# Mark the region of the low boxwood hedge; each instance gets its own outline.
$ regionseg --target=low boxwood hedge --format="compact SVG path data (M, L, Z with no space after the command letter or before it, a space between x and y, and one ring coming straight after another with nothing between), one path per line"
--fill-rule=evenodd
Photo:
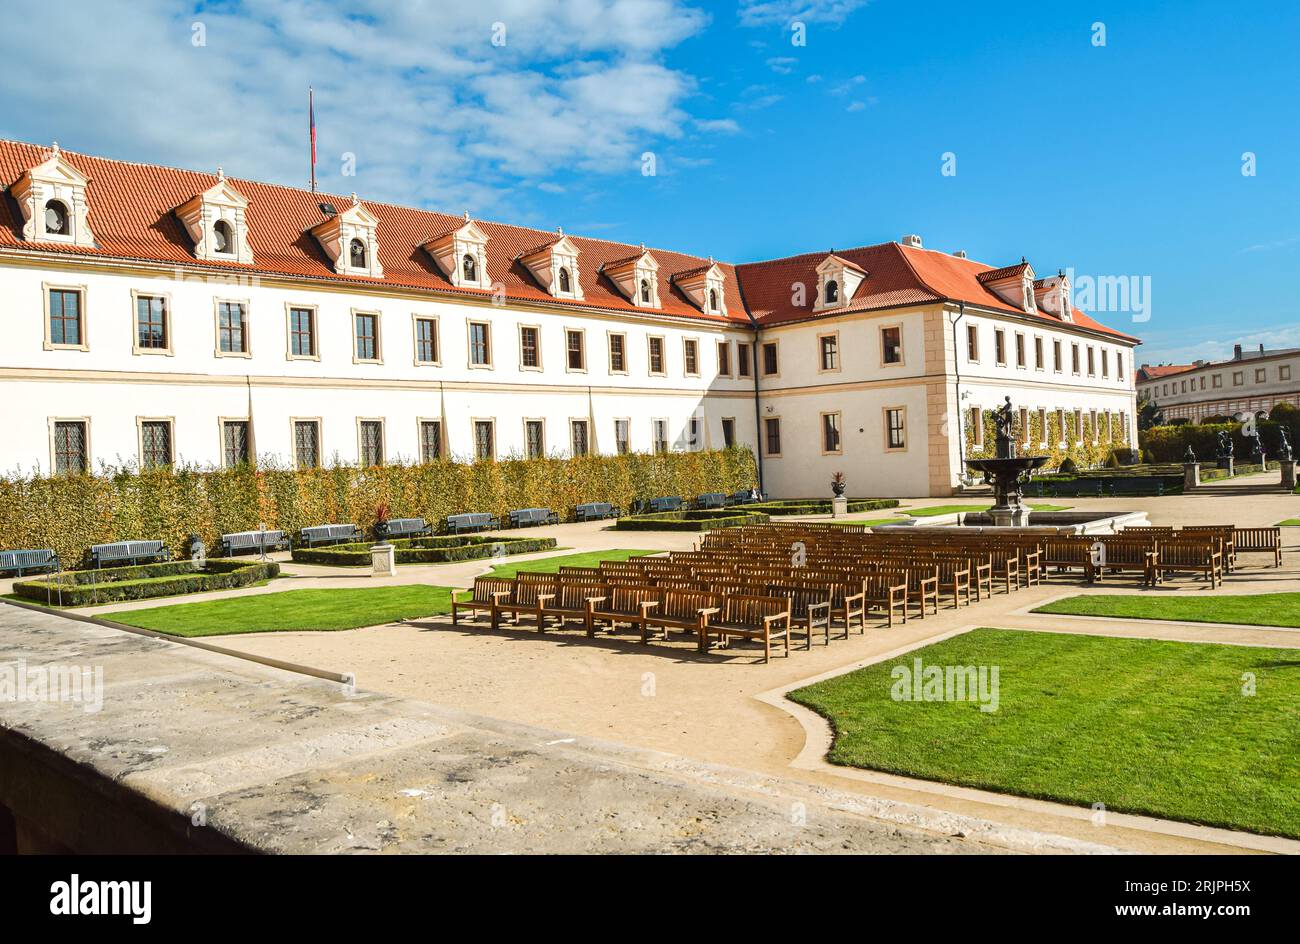
M832 513L832 499L797 499L777 500L741 506L737 510L752 511L777 515L797 515L828 514ZM849 513L862 512L899 507L898 499L857 499L849 498L847 509Z
M96 570L72 571L14 583L14 594L42 603L58 599L60 590L63 606L79 606L144 599L250 586L277 577L280 565L273 562L220 560L208 560L201 569L188 560Z
M400 539L390 542L395 548L395 559L398 564L421 563L444 563L547 550L557 547L555 538L523 538L468 535ZM339 566L370 566L372 543L351 543L322 548L294 548L291 556L295 562Z
M767 523L771 518L767 513L749 511L752 506L742 508L714 509L654 513L620 518L614 526L616 530L639 531L680 531L695 532L742 525Z

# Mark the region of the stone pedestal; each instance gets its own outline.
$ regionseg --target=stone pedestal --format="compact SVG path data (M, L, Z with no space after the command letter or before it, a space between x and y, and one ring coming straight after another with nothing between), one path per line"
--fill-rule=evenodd
M378 544L371 547L372 557L372 576L396 576L395 547L390 544Z
M1294 491L1297 485L1296 468L1296 461L1289 459L1280 460L1281 472L1281 481L1282 487L1289 491Z
M994 506L988 513L995 527L1024 527L1028 525L1029 515L1029 509L1024 506Z
M1234 475L1234 457L1220 457L1217 461L1218 468L1227 470L1229 476Z
M837 496L832 498L832 516L837 518L848 514L847 506L848 504L847 498L842 496Z
M1184 470L1184 491L1190 491L1200 486L1200 462L1186 462L1183 464Z

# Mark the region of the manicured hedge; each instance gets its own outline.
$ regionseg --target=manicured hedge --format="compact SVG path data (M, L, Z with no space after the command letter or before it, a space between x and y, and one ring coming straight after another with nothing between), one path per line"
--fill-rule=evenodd
M398 564L421 563L443 563L535 552L556 548L555 538L510 538L473 535L469 536L445 536L395 540L390 542L395 548L395 559ZM294 548L292 555L294 562L338 566L370 566L372 558L370 543L351 543L322 548Z
M278 563L220 560L208 560L200 571L189 561L68 572L15 583L13 589L14 594L43 603L50 599L58 600L58 591L62 589L62 602L66 607L144 599L250 586L276 577L279 573Z
M1212 464L1216 459L1219 431L1230 432L1238 464L1253 457L1254 442L1243 435L1243 424L1239 423L1195 424L1156 426L1140 433L1143 449L1150 452L1156 462L1182 462L1189 443L1202 465ZM1266 451L1270 458L1276 459L1280 442L1279 427L1284 424L1271 420L1258 420L1256 424ZM1293 449L1300 454L1300 420L1287 420L1289 440Z
M187 556L187 535L196 534L215 549L221 534L267 527L295 535L305 526L336 522L354 522L369 534L383 504L391 517L421 516L433 523L465 510L490 512L504 520L511 508L551 507L567 519L577 503L603 500L627 508L640 495L731 493L752 488L756 481L755 461L749 449L728 450L465 462L446 460L418 465L395 464L365 468L341 466L304 470L262 465L213 470L165 467L144 470L104 468L98 474L48 477L0 476L0 548L54 548L64 561L81 560L92 544L131 539L161 539L172 552Z
M800 499L778 500L740 506L735 510L754 511L776 515L797 515L828 514L832 512L832 499ZM899 507L899 501L895 499L848 499L848 513L862 512Z
M633 531L674 531L695 532L742 525L767 523L770 519L769 514L750 512L747 506L743 511L739 508L667 512L630 516L618 519L614 529Z

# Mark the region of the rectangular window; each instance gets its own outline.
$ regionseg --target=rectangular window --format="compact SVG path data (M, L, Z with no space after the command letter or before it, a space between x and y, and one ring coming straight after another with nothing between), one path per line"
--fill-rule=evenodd
M544 424L542 420L525 420L526 457L531 459L542 458L545 454L544 431Z
M249 425L247 421L223 421L222 428L224 465L228 468L246 464L250 461L249 432Z
M1218 388L1222 387L1222 375L1213 375L1212 380L1212 385L1214 388Z
M1071 344L1071 363L1072 373L1076 375L1080 373L1080 350L1078 344Z
M235 354L248 354L247 318L243 302L218 302L218 349L220 353Z
M442 458L442 434L441 421L425 420L419 422L419 442L421 462L426 463L437 461Z
M59 421L54 424L54 470L56 474L77 474L85 472L88 466L87 443L87 424L83 421Z
M1095 355L1093 346L1087 346L1086 353L1087 375L1090 376L1095 376Z
M308 358L317 356L315 324L315 309L292 307L289 310L289 330L290 356Z
M698 416L692 416L688 419L687 426L687 448L691 451L697 451L703 448L703 443L701 433L701 422Z
M1257 368L1255 372L1255 382L1262 383L1266 381L1266 369L1262 368Z
M1123 380L1124 378L1124 357L1123 353L1117 352L1116 357L1116 375L1118 379Z
M169 346L167 327L166 299L161 296L137 295L136 300L137 326L137 348L141 350L167 350Z
M1018 412L1018 419L1019 427L1018 431L1020 435L1016 437L1017 441L1027 444L1030 442L1029 413L1027 408L1021 407Z
M841 413L822 413L822 423L823 453L839 453L841 449Z
M141 466L145 469L169 465L173 463L172 446L171 423L164 420L147 420L140 423L140 450Z
M1048 435L1046 408L1039 408L1037 412L1038 414L1038 425L1040 440L1043 445L1047 445Z
M1109 351L1103 348L1100 353L1101 371L1101 376L1104 378L1109 378Z
M585 354L584 333L579 330L567 329L566 333L566 366L569 371L585 371Z
M1020 333L1016 333L1015 338L1015 346L1016 366L1024 369L1027 365L1026 358L1025 339L1024 335Z
M905 448L906 444L905 421L905 410L901 408L890 408L885 410L886 416L886 450L900 450Z
M781 433L780 418L764 418L765 455L778 457L781 453Z
M979 361L979 334L977 325L972 324L967 326L967 334L968 360L974 363Z
M731 376L730 355L730 343L726 341L719 341L717 344L718 366L718 375L727 377Z
M1061 340L1053 340L1053 353L1054 371L1059 373L1063 370L1062 347Z
M360 461L363 466L378 466L384 464L383 422L378 420L362 420L359 424L360 452Z
M1279 365L1279 380L1284 381L1290 380L1291 376L1291 369L1290 365Z
M737 375L740 377L747 377L751 375L751 344L746 342L737 342Z
M296 466L301 469L308 469L317 468L320 464L320 427L318 421L310 420L295 420L294 425L294 446Z
M1092 441L1096 442L1099 436L1098 415L1096 410L1091 410L1089 416L1091 427Z
M1233 382L1234 386L1238 386L1244 384L1244 372L1240 371L1233 372Z
M614 421L615 439L616 450L617 454L624 455L630 453L630 419L621 418Z
M901 364L903 361L901 331L901 327L883 327L881 331L882 356L884 364Z
M779 372L778 351L778 346L776 342L766 342L762 345L763 365L764 375L769 376L775 375Z
M380 361L378 329L378 315L371 313L356 313L354 317L355 335L355 358L359 361Z
M539 329L534 326L521 326L519 330L520 342L520 365L526 369L537 369L541 368L540 356Z
M474 366L490 366L491 360L489 325L485 322L469 322L469 356L470 364Z
M664 350L664 341L662 337L652 336L648 339L648 370L651 375L665 375Z
M1076 441L1082 441L1083 437L1083 426L1082 411L1076 408L1073 412L1073 427L1074 437Z
M474 425L475 457L479 460L491 460L495 458L494 435L494 423L490 420L475 420Z
M1034 339L1035 367L1038 371L1045 368L1043 338L1037 335Z
M984 443L983 412L981 407L971 407L969 413L969 426L971 431L973 448L982 448Z
M589 451L588 424L587 420L572 420L570 424L571 428L571 455L576 456L587 456Z
M1063 444L1067 443L1068 439L1068 434L1066 414L1065 409L1059 409L1056 411L1057 425L1059 436L1059 441Z
M626 354L626 335L621 333L610 333L608 339L609 371L613 373L627 373Z
M724 448L730 448L736 444L735 433L735 419L731 417L725 417L721 420Z
M49 303L49 322L48 327L50 344L57 346L83 346L84 328L82 316L82 291L74 289L50 289L48 297Z
M820 370L825 371L835 371L839 369L838 348L838 335L823 335L819 338L820 354Z
M652 419L652 425L653 447L655 453L659 454L668 452L669 448L668 435L668 423L666 419Z
M420 317L415 319L415 359L418 364L437 364L440 360L440 356L437 331L438 323L436 319Z
M683 344L684 366L684 374L687 376L699 376L698 351L698 341L694 339L684 339Z
M1004 329L995 329L995 360L998 365L1006 365L1005 334Z

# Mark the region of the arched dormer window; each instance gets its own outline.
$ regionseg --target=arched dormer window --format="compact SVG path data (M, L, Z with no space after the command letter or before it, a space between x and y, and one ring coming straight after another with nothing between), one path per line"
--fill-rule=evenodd
M354 237L349 244L349 263L352 268L359 269L367 269L366 247L362 240Z
M825 287L825 304L833 304L839 301L839 289L838 282L833 279L827 281Z
M66 204L58 200L51 200L46 203L44 217L45 234L68 236L71 234L69 213Z
M651 304L651 293L649 281L643 278L640 282L640 296L642 304Z
M717 291L714 289L710 289L708 294L709 306L709 310L716 313L719 309Z
M235 250L235 243L233 230L229 222L223 219L216 221L213 227L214 241L214 252L225 254L233 254Z
M569 271L567 267L561 267L558 274L559 284L559 291L563 293L571 293L571 281Z
M478 283L477 269L475 261L471 254L466 253L463 257L462 262L462 267L463 277L467 282L474 283Z

